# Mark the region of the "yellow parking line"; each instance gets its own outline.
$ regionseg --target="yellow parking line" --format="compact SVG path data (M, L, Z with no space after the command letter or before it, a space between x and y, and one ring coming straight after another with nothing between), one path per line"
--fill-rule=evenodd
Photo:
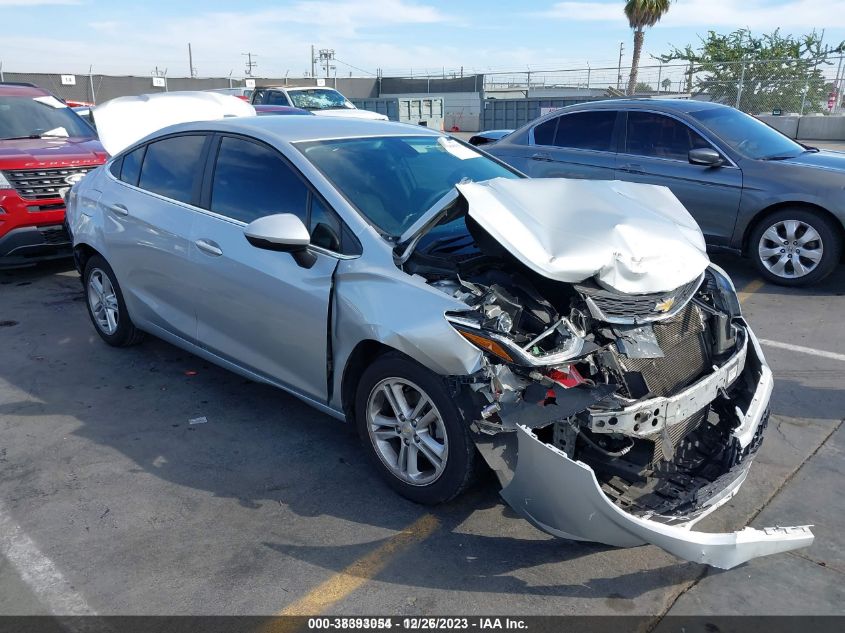
M755 279L750 282L737 293L738 299L741 304L750 296L759 290L765 285L764 282L758 279Z
M347 567L313 589L304 596L280 611L278 615L317 615L323 613L332 605L342 600L383 570L393 558L413 545L422 541L435 532L439 525L438 519L430 514L426 514L389 539L374 551L353 562Z

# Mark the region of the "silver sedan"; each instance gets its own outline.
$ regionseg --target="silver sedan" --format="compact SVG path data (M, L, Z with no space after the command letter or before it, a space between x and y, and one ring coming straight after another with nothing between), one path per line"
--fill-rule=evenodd
M723 271L709 263L700 229L667 188L632 183L530 179L470 146L435 131L393 123L302 117L243 117L173 125L132 144L70 191L67 219L94 329L107 344L126 347L151 334L251 379L282 388L329 415L356 425L370 460L391 487L416 503L442 503L467 489L482 459L498 474L504 499L535 526L557 536L628 546L653 543L683 558L728 568L756 556L807 546L814 538L806 526L712 534L690 530L694 523L732 497L746 476L766 426L772 377L757 341L741 315L733 285Z

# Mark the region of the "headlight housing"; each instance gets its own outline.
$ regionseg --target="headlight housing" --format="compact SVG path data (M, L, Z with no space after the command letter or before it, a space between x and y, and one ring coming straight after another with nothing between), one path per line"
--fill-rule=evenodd
M713 285L714 295L713 299L717 307L733 317L741 316L741 309L736 289L732 281L726 272L720 267L711 263L708 268L707 273Z

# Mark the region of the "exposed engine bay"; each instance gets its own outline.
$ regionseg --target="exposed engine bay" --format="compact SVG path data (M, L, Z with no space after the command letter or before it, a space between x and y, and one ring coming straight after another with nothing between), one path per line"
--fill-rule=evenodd
M609 414L646 400L673 396L727 361L746 338L721 296L712 270L673 292L644 295L621 295L589 282L569 284L548 280L520 264L494 241L469 216L463 216L469 239L458 238L419 249L406 264L407 271L423 275L432 286L468 304L467 312L446 315L462 335L488 352L484 370L469 383L480 414L474 424L481 433L513 432L518 422L531 428L539 439L592 466L607 496L621 507L638 515L683 517L693 512L712 484L755 449L759 440L744 449L729 436L738 423L732 386L672 425L662 423L666 417L656 410L636 412L630 425Z

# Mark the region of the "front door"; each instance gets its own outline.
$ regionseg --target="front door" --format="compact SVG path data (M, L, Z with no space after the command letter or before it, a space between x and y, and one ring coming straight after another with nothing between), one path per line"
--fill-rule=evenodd
M327 354L329 301L337 258L316 250L317 260L310 268L301 267L289 253L266 250L252 246L243 235L246 224L259 217L277 213L293 213L306 222L310 193L305 183L276 150L259 142L239 137L222 136L216 139L212 151L218 157L211 173L206 212L197 212L191 237L191 255L194 265L197 290L198 339L201 345L214 354L302 394L325 402L327 395Z
M662 114L642 111L628 111L624 148L617 156L617 179L668 186L698 223L710 243L728 244L733 233L742 190L742 172L728 161L717 167L690 164L688 155L690 150L700 148L717 149L699 133L680 120Z

